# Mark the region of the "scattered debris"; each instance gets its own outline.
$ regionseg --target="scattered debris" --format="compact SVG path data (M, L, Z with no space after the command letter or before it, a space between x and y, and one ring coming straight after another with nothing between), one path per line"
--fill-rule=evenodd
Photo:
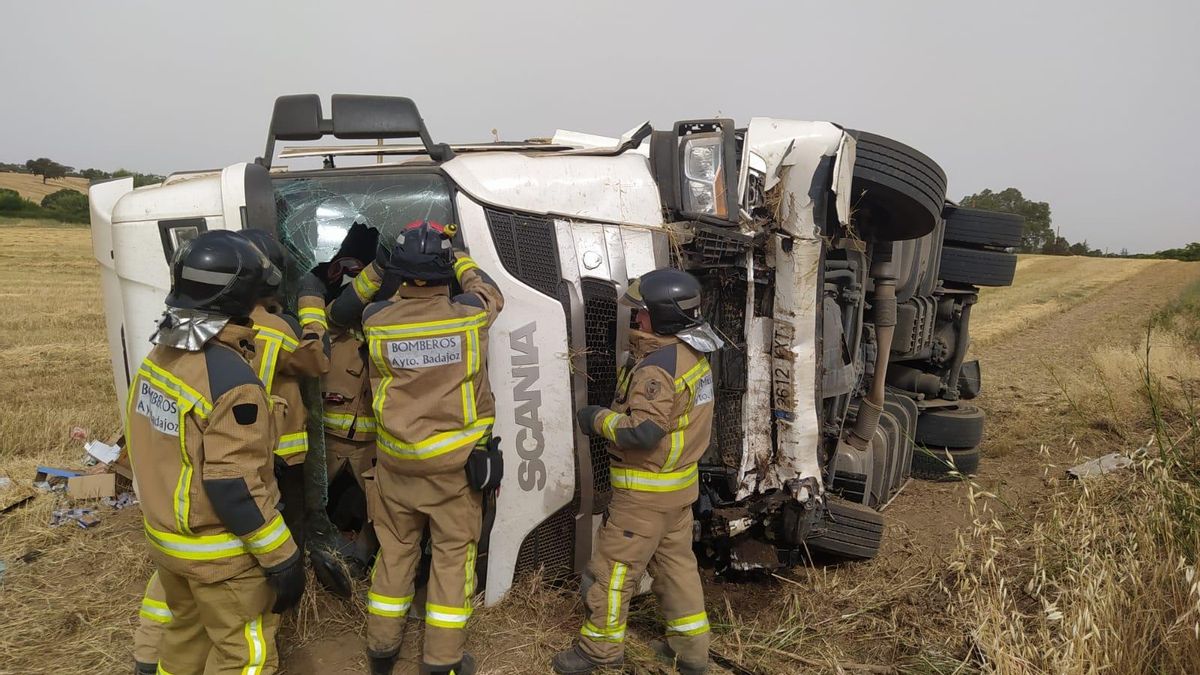
M63 469L42 466L38 466L33 479L33 486L44 491L65 491L67 482L71 478L80 475L79 472Z
M135 505L139 503L135 495L131 492L126 491L115 497L105 497L101 498L101 503L115 510L120 510L127 507Z
M117 445L113 445L97 440L89 441L85 446L85 450L89 456L93 458L97 461L106 465L115 463L121 455L122 448Z
M19 506L32 499L37 494L34 490L28 486L15 484L8 476L0 476L0 513L5 513Z
M85 529L92 527L100 523L100 518L95 515L94 509L86 508L74 508L72 509L60 509L53 511L50 524L53 527L72 522Z
M43 551L36 549L30 549L16 559L19 561L26 564L31 564L44 555Z
M2 583L5 574L7 569L7 565L4 561L0 561L0 583Z
M70 440L86 441L91 434L89 430L82 427L76 426L71 429L70 436Z
M1121 453L1111 453L1101 457L1082 463L1067 470L1068 476L1075 479L1080 479L1094 477L1129 467L1133 464L1133 459Z
M98 474L80 475L69 478L67 484L67 494L71 499L78 500L97 499L107 497L114 497L116 493L116 475L111 473L96 473Z

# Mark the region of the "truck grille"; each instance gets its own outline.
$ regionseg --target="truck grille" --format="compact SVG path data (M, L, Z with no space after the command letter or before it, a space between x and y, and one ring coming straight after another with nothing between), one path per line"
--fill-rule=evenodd
M575 520L572 506L568 505L554 513L530 532L526 537L519 550L513 577L518 578L541 570L545 580L559 580L568 578L573 575L575 543Z
M713 430L713 443L722 462L727 468L737 468L740 464L744 434L742 430L742 400L746 390L745 347L744 335L745 325L746 281L737 275L726 273L712 273L703 278L704 315L727 342L723 348L710 356L716 375L716 389Z
M497 251L506 270L527 285L552 298L559 298L558 290L561 280L555 228L553 222L547 218L487 209L486 214L488 223Z
M617 295L615 287L610 283L593 279L583 279L582 286L586 332L587 404L606 406L611 405L616 386L617 377L616 352L617 328ZM589 436L594 492L593 513L602 513L611 500L610 461L606 440L601 436Z

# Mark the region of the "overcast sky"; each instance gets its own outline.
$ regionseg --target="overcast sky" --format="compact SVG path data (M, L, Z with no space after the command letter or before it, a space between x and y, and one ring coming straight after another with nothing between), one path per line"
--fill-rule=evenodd
M1152 251L1200 239L1200 3L1192 1L1124 2L969 1L909 2L713 2L424 2L131 2L5 2L0 13L0 161L17 162L43 155L73 166L157 172L222 166L261 155L273 98L285 93L374 93L412 96L436 140L487 140L495 127L505 141L550 134L559 127L615 136L647 118L660 128L677 119L722 114L745 124L752 115L826 120L891 136L927 152L947 170L952 199L986 188L1018 187L1028 198L1049 201L1062 235L1110 250Z

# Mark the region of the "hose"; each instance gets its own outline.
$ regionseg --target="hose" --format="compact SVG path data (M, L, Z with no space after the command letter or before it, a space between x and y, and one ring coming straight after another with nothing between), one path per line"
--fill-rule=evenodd
M884 405L886 377L897 318L896 282L890 261L873 266L872 275L875 279L875 288L873 296L874 323L876 328L877 354L871 387L866 398L861 402L855 424L846 441L859 450L865 450L876 431Z

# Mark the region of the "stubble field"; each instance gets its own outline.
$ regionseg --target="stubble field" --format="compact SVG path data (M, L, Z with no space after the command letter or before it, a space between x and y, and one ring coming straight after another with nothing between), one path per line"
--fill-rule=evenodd
M973 316L974 351L982 360L988 426L979 476L954 483L913 482L887 511L888 531L882 555L870 563L830 567L799 567L757 582L710 581L706 589L720 671L742 673L839 672L1196 672L1200 662L1200 589L1195 567L1200 541L1196 400L1200 393L1200 263L1023 257L1014 288L985 291ZM45 228L36 223L0 223L0 475L27 482L38 464L76 466L84 452L70 431L81 426L102 439L117 429L117 405L111 382L96 269L87 229ZM43 495L0 518L0 561L8 567L0 581L0 673L126 673L140 594L150 571L135 509L101 513L103 523L89 530L47 525L57 497ZM469 645L486 673L546 673L549 655L569 644L581 618L574 593L548 591L528 580L504 604L475 613ZM314 589L281 632L286 673L363 672L360 607L340 603ZM1082 485L1061 480L1062 469L1085 457L1145 447L1136 468ZM653 599L640 599L631 614L630 672L663 672L649 660L646 643L658 635ZM416 672L411 659L396 672ZM420 627L411 623L410 644Z

